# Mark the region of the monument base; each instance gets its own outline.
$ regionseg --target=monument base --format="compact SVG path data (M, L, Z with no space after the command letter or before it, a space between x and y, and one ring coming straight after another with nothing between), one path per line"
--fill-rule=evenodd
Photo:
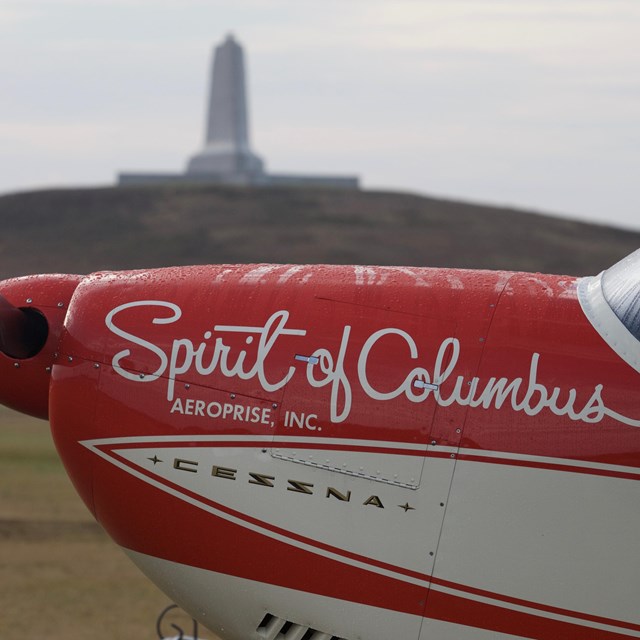
M248 150L219 150L215 148L205 148L204 150L191 157L187 166L187 174L223 175L252 175L257 181L264 173L264 163L259 157Z
M277 187L320 188L347 189L359 189L359 178L355 176L349 176L278 174L220 173L221 174L189 173L176 174L166 173L119 173L117 185L124 187L129 186L175 184L190 185L224 185L247 186Z

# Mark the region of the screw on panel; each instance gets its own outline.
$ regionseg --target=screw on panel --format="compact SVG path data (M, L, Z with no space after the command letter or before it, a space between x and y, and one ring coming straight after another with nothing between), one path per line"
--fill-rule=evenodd
M456 431L457 434L460 434L461 433L461 429L459 428L457 428Z
M140 379L144 379L145 378L145 374L144 373L140 373L139 376Z
M27 304L31 304L32 302L32 298L27 298L26 301Z
M262 452L263 453L267 453L267 449L264 449L263 447Z
M20 364L18 362L14 362L14 368L20 368Z
M434 556L434 552L429 552L430 557L431 556Z
M62 302L58 302L57 306L60 308L62 308L64 305L64 303Z
M440 507L444 507L445 505L442 501L440 504Z
M485 338L483 337L482 336L479 340L480 342L484 342Z
M451 454L450 455L451 458L455 458L455 454L453 453Z
M100 364L98 363L94 363L94 365L93 365L95 369L96 369L100 368Z
M275 409L279 406L275 403L273 403L272 406L273 409Z
M48 373L50 373L52 369L49 365L48 367L45 368L45 371Z
M432 440L431 443L432 446L436 446L437 443L436 440Z
M73 357L72 356L68 356L68 361L71 362L73 361Z
M231 399L235 399L236 398L236 394L234 393L233 393L230 395Z
M189 383L185 383L184 387L185 389L189 389L190 388L190 384Z

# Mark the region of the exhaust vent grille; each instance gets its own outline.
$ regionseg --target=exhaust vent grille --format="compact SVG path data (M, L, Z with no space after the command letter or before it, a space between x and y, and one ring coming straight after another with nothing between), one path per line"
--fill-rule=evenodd
M266 613L256 630L259 638L266 640L348 640L341 637L278 617L270 613Z

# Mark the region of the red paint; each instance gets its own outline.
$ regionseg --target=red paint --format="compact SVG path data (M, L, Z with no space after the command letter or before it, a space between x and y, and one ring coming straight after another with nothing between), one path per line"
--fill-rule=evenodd
M27 414L44 419L48 418L49 385L51 368L56 360L56 352L62 331L63 323L73 293L82 276L70 275L45 275L12 279L2 282L1 294L15 307L32 309L42 314L46 319L49 329L47 340L42 349L34 356L27 358L17 358L0 353L0 403Z

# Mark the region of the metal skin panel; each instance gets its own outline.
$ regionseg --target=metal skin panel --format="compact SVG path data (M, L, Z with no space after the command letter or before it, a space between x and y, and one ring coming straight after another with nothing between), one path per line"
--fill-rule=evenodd
M640 496L635 423L638 416L632 390L637 387L637 375L594 336L593 328L582 319L573 281L520 275L510 279L494 315L479 373L471 395L480 401L489 381L505 378L503 403L494 401L469 409L433 578L474 589L492 604L548 618L548 631L534 630L531 637L558 637L562 634L600 638L616 632L639 636L636 593L640 566L634 540L639 523L635 506ZM572 632L561 625L581 620L589 628ZM430 597L427 611L438 617L438 602ZM496 629L517 630L518 621ZM515 595L523 601L517 606L506 601ZM509 384L521 379L520 386L509 393Z
M283 401L283 414L274 431L273 456L306 464L307 458L280 450L280 443L292 436L335 431L351 419L351 412L358 407L357 389L352 381L357 380L361 363L355 355L367 349L369 355L365 372L367 382L376 393L389 394L394 387L390 362L395 362L407 372L416 367L407 336L430 336L429 342L415 347L423 352L433 352L432 343L449 338L456 325L419 314L419 310L399 314L355 300L348 302L310 296L302 307L305 313L304 324L315 328L297 341L296 358L310 358L311 362L295 360L296 374L286 386ZM400 466L391 459L383 460L372 459L373 466L362 460L346 466L344 460L336 461L328 454L322 464L327 467L412 488L419 487L424 457L429 441L436 408L434 404L407 402L400 396L386 400L366 422L367 432L395 429L393 440L416 445L416 455L403 460ZM338 309L345 322L343 328L330 320Z
M141 562L164 589L180 591L182 605L212 627L233 626L226 638L250 638L255 615L270 612L295 621L300 599L340 602L339 608L322 607L324 628L345 639L393 637L386 622L399 619L396 637L420 639L511 637L578 640L640 637L640 621L633 597L640 589L635 516L640 468L640 411L637 400L638 373L617 356L589 323L577 301L574 279L536 275L398 268L252 265L185 268L89 276L80 282L71 301L49 391L50 418L57 447L79 493L112 537L133 555L161 559ZM216 590L255 584L251 601L224 599L204 604L192 585L215 575ZM288 411L316 417L292 428ZM295 358L315 354L316 365ZM415 385L415 381L438 385L437 390Z
M99 456L144 481L199 508L266 536L283 540L322 556L329 554L348 564L358 564L385 575L393 573L392 567L417 576L430 575L435 553L429 554L428 550L436 551L445 499L448 492L452 465L451 460L433 459L426 469L425 482L430 489L417 491L360 478L272 459L252 438L236 442L212 437L184 442L161 438L154 442L147 439L109 439L83 443ZM342 457L378 457L379 453L365 453L342 452ZM325 455L326 451L313 449L318 455ZM417 528L423 532L423 536L414 536ZM398 455L399 464L404 456Z
M640 415L635 395L639 375L609 348L586 319L578 303L575 282L571 279L524 275L511 278L502 296L490 330L477 381L467 380L473 384L472 402L464 432L462 446L482 449L637 466L639 462L635 442ZM504 390L502 403L498 407L499 389L501 380Z
M173 563L125 549L126 553L147 576L156 583L167 583L167 593L175 601L200 612L203 619L208 619L208 612L213 602L217 602L221 611L234 612L237 600L243 601L244 616L240 620L236 617L228 616L209 625L213 631L232 640L264 640L264 636L256 634L255 630L264 615L266 603L273 607L271 612L286 619L287 611L295 610L297 614L292 621L331 634L341 634L349 638L366 638L370 640L381 640L415 638L422 628L423 639L454 640L515 640L516 636L487 631L463 625L447 623L369 607L325 597L216 573ZM334 626L331 621L336 615L339 611L340 624Z
M523 467L510 464L491 464L458 460L434 575L437 580L485 591L488 599L510 610L514 605L507 598L517 595L524 610L556 620L587 624L584 634L598 630L619 631L622 623L631 623L635 628L634 638L640 635L637 620L637 591L628 587L637 584L640 560L631 553L637 543L637 532L640 528L640 512L632 507L640 498L640 488L637 481L580 473Z

